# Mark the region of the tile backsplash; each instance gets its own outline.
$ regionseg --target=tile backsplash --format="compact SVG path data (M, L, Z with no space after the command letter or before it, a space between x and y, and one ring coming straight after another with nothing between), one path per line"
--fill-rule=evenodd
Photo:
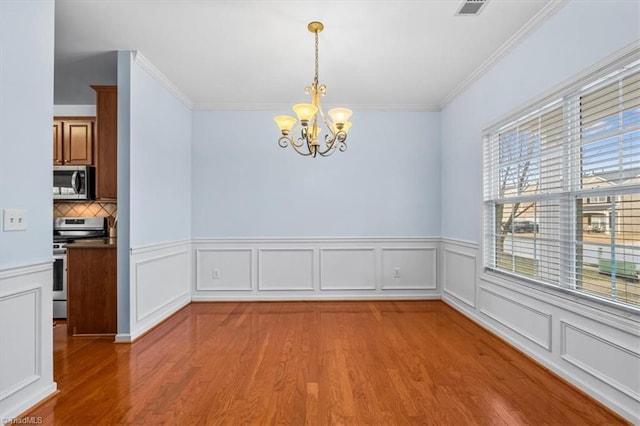
M82 216L87 217L108 217L109 226L113 225L117 212L117 203L111 202L54 202L53 209L54 217L78 217Z

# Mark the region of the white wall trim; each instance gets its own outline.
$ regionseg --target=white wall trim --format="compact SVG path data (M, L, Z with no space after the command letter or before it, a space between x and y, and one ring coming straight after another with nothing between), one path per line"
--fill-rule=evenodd
M407 247L403 246L399 247L388 247L384 246L380 248L381 254L381 258L379 268L381 278L382 276L381 290L385 291L402 290L423 290L427 289L436 290L438 289L438 257L439 245L432 247ZM428 286L409 285L395 286L389 286L384 279L384 271L382 271L385 259L385 253L402 252L419 252L433 253L432 261L430 262L431 272L431 279L432 285Z
M30 394L23 399L20 400L16 405L12 406L7 409L3 404L2 410L0 412L0 420L4 420L16 418L33 407L54 394L58 391L56 382L51 382L50 384Z
M183 104L190 110L193 106L193 101L189 98L159 70L150 62L144 57L140 51L133 51L133 61L158 81Z
M240 300L348 300L389 299L438 299L440 295L437 271L440 247L439 238L427 237L382 237L306 238L218 238L194 239L192 245L193 255L195 259L192 301ZM390 271L383 271L383 254L402 253L402 249L410 253L421 250L427 253L433 253L432 259L409 256L410 260L403 259L402 267L407 286L403 288L401 280L386 286L383 281ZM216 282L212 277L212 270L217 268L226 281ZM249 249L255 254L250 263L246 261ZM207 253L225 253L223 256L206 256ZM249 291L247 282L248 276L253 284ZM243 271L238 268L247 268L251 262L250 271Z
M486 73L490 69L504 57L524 39L563 7L568 0L556 0L550 2L523 26L501 46L486 60L466 78L450 93L445 97L440 106L440 111L451 103L460 94Z
M494 320L519 334L530 341L548 351L551 351L552 347L552 317L551 313L541 311L523 303L521 303L495 291L487 288L480 287L481 291L491 294L520 308L531 312L545 319L547 323L547 336L546 340L541 340L537 338L512 322L498 316L484 307L480 307L479 311Z
M442 275L443 279L443 292L452 296L472 308L475 308L477 304L477 289L474 281L473 298L470 299L449 288L444 284L447 280L447 253L465 257L471 259L474 265L474 279L477 268L477 256L462 251L444 247L442 251L443 251L442 261L443 267Z
M191 244L187 241L178 241L131 249L130 266L130 324L129 333L118 333L115 338L115 342L132 342L172 315L178 310L190 303L191 299L191 275L192 265Z
M33 372L30 376L25 377L13 386L0 392L0 401L4 400L14 394L40 379L41 377L42 351L42 322L41 318L42 304L42 283L28 285L19 291L11 292L3 291L0 295L0 305L10 300L33 295L34 307L33 305L34 329L32 330L34 339L33 343L35 348L35 354L32 367ZM25 276L23 274L18 276Z
M186 250L182 250L176 252L165 254L141 261L135 263L136 282L140 282L138 276L139 270L142 265L148 265L152 263L162 262L162 261L175 256L183 254L188 255L190 251ZM139 309L136 309L136 321L141 322L157 313L165 308L166 306L171 304L177 300L188 295L190 296L190 290L177 295L169 301L166 305L158 306L141 316ZM141 295L140 292L140 288L136 285L136 300L138 301Z
M566 321L560 320L561 330L561 358L565 361L612 387L634 399L640 403L640 393L633 390L582 362L569 354L567 348L567 330L572 329L577 332L587 336L592 339L607 345L621 352L623 352L637 359L637 365L640 365L640 353L630 348L604 338L593 332L588 330L584 327L576 325Z
M0 419L9 419L14 418L56 391L57 386L53 379L53 366L51 361L53 352L52 303L53 261L48 261L26 265L4 268L0 272L0 323L0 333L2 337L3 362L1 366L0 395ZM8 329L12 330L5 334Z
M257 286L259 291L312 291L316 288L317 284L315 276L316 268L315 263L315 249L308 247L292 247L286 248L262 248L257 250L258 254L258 267ZM264 270L266 262L265 255L268 253L277 253L281 254L290 253L310 253L311 257L309 264L308 272L310 278L308 287L306 286L295 284L293 286L279 285L274 285L268 286L265 279L265 270Z
M207 291L252 291L254 288L254 270L253 266L254 260L254 250L250 248L195 248L195 277L193 285L194 290ZM235 254L248 254L249 258L249 262L246 280L244 283L237 283L237 277L232 277L233 284L218 285L211 288L204 287L201 280L197 277L201 277L204 273L202 265L207 264L204 258L208 254L216 254L221 255L226 254L230 255Z
M375 247L336 247L334 248L322 248L319 250L320 260L320 290L323 291L375 291L379 282L378 271L378 262L376 258L376 251ZM343 286L332 285L328 284L330 277L329 271L325 270L329 265L329 253L342 253L371 253L373 257L373 264L370 270L371 276L365 277L367 278L364 286L352 286L348 284Z
M457 247L462 247L474 250L479 250L480 248L480 243L464 240L458 240L456 239L444 237L440 239L440 242L445 245L447 244L454 245Z
M480 285L484 290L486 287L483 283L495 285L516 292L543 303L548 304L611 327L617 328L640 337L640 317L630 312L616 310L608 306L590 302L589 300L578 296L564 293L559 289L547 287L536 286L517 280L510 280L498 274L487 272L481 272Z
M114 342L116 343L132 343L133 339L130 333L119 333L115 335Z
M43 262L27 265L19 266L15 266L4 268L0 270L0 280L3 280L11 278L15 278L41 272L45 272L51 270L53 266L53 260ZM0 294L2 294L2 289L0 289Z
M212 103L194 104L191 110L212 111L279 111L291 109L291 104L273 103L249 104L232 104L228 103L222 104ZM404 112L411 111L438 112L442 109L440 105L416 104L348 104L350 108L359 112L364 111L387 111L392 112L397 111ZM328 104L326 107L327 111L332 106Z
M136 247L130 249L131 255L138 255L163 250L169 249L177 247L190 246L191 240L180 240L174 241L166 242L155 244Z
M431 243L436 244L440 242L442 238L436 237L381 237L376 237L257 237L223 237L195 238L191 240L194 245L210 244L241 244L245 245L252 244L284 244L288 243L305 244L323 244L338 243L336 244L361 243L377 244L386 243L400 243L404 242L417 243Z
M375 293L371 293L358 290L361 294L356 294L344 292L339 292L335 290L326 290L321 293L305 291L297 291L294 295L290 292L267 291L274 294L266 294L264 291L259 294L252 293L244 295L236 294L216 294L215 296L205 295L195 295L190 299L194 302L214 302L218 301L239 302L282 301L351 301L384 300L441 300L440 295L433 294L425 294L405 292L404 294Z

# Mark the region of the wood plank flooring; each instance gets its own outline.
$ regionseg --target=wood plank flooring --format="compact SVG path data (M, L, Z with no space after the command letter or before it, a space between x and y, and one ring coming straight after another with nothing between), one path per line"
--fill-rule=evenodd
M274 302L252 303L192 303L133 344L113 344L112 339L68 337L64 324L54 327L54 376L61 392L24 415L43 417L44 424L71 425L126 424L215 425L269 424L312 425L403 425L414 424L449 425L554 425L625 424L625 422L440 301L380 301L372 302Z

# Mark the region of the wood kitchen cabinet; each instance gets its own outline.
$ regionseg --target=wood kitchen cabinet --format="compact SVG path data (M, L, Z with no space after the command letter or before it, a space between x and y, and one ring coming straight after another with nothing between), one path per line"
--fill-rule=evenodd
M95 117L54 117L53 130L53 165L93 165L93 157L95 133Z
M115 244L96 243L94 246L89 243L77 244L67 244L67 283L68 288L67 299L67 324L69 334L78 335L112 335L117 333L117 269L116 248Z
M96 153L95 157L96 173L96 199L102 199L113 200L117 199L117 86L90 86L96 91Z

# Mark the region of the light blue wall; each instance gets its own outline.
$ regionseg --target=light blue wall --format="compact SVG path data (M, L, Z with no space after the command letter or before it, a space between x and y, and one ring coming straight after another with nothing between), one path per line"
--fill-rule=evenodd
M130 332L130 246L130 166L130 139L131 114L130 110L131 100L131 79L132 53L128 51L119 51L117 55L118 109L117 129L118 137L117 161L118 225L117 254L117 265L118 309L117 317L119 334L126 334Z
M130 105L130 242L132 248L172 241L191 239L191 111L158 81L133 60L131 64Z
M443 237L477 242L481 241L482 191L482 147L481 130L485 127L570 78L623 48L640 39L640 1L571 1L538 28L468 89L443 110L441 114L442 197L441 202L442 227L441 233Z
M51 260L52 222L52 144L54 37L54 1L0 1L0 212L6 209L22 209L27 211L28 230L24 231L4 232L0 230L0 269L9 267L32 264Z
M439 113L422 112L355 112L346 152L337 152L331 157L314 159L297 155L290 148L282 149L277 145L278 130L273 120L274 112L239 112L193 111L192 179L193 183L192 234L194 238L213 237L344 237L383 236L439 236L440 226Z

